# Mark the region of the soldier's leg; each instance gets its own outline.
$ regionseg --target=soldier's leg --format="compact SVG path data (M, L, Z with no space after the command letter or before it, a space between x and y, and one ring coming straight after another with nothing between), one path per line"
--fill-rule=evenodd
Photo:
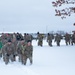
M75 40L74 43L75 45Z
M16 61L16 55L13 55L13 61Z
M25 55L23 59L23 64L26 65L27 61L27 57Z
M50 43L49 41L49 45L50 47Z
M40 45L40 41L38 39L38 47Z
M22 62L22 55L20 54L18 54L19 60L18 58L19 62Z
M25 64L26 58L26 57L23 53L22 56L22 64L24 64L25 66L26 62Z
M73 39L71 42L71 45L73 45Z
M11 54L10 57L9 57L12 62L14 61L14 56L15 55Z
M5 61L5 55L6 54L2 53L3 61Z
M32 57L29 57L30 63L31 65L33 62Z
M69 41L69 46L70 44L70 39Z
M57 46L59 46L59 43L57 41Z
M44 42L40 41L40 46L42 46L42 43Z
M57 46L60 46L60 42L57 42Z
M2 56L2 53L0 53L0 60Z
M24 57L22 53L22 55L21 62L23 65L23 61Z
M52 42L50 40L49 45L50 46L52 46Z
M5 62L4 60L5 64L8 64L9 60L9 55L7 54L4 58Z
M68 45L68 42L66 40L66 45Z

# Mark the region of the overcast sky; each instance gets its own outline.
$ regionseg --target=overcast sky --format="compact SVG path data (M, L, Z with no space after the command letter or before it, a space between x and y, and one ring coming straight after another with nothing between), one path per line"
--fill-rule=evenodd
M68 18L63 20L59 17L55 17L54 12L55 14L54 8L52 6L51 1L53 0L0 0L0 32L39 32L37 31L42 32L46 32L54 30L56 31L57 30L63 30L70 31L75 29L75 26L74 28L73 24L75 21L75 15L70 16L72 17L66 17Z

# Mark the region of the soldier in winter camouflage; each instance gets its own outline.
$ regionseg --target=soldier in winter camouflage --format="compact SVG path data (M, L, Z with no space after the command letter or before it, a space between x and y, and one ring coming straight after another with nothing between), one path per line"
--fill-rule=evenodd
M8 40L8 44L7 42L2 48L3 57L5 64L9 64L8 63L10 59L13 63L14 59L14 46L11 41L12 40Z
M22 47L21 46L23 41L18 41L17 48L17 54L19 58L19 60L18 58L19 62L22 62Z
M13 39L12 37L12 42L14 46L14 61L16 61L17 51L17 44L18 42L16 38L16 34L14 34L16 33L12 34Z
M32 43L32 35L28 34L27 34L25 39L26 43L29 39Z
M75 31L72 35L71 39L71 43L72 45L75 44Z
M37 36L38 40L38 46L42 46L43 42L43 38L42 33L41 35L38 31L37 35L38 33L38 38Z
M47 40L49 46L52 46L53 35L48 33Z
M21 60L22 64L24 64L25 66L26 62L25 64L26 60L25 61L26 57L25 51L27 42L22 42L21 46L22 52L22 62Z
M22 55L23 59L23 63L25 66L28 58L29 58L30 62L31 65L33 61L32 59L33 51L33 47L30 40L28 40L26 45L23 45L22 48Z
M66 33L65 36L65 41L66 45L70 45L70 42L71 38L70 34Z
M57 33L56 32L55 41L58 47L59 45L60 47L61 37L61 36Z

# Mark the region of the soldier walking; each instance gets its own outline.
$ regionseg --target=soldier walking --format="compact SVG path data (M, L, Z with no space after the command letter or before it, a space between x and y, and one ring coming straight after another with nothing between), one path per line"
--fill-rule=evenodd
M37 39L38 37L38 46L42 46L43 42L43 38L42 33L41 35L38 31L37 35L38 35Z
M9 62L10 59L13 63L14 59L14 46L11 41L12 40L8 40L8 41L2 48L3 57L5 64L8 64Z
M23 60L23 64L26 65L27 61L28 58L30 60L30 64L34 63L33 62L32 58L33 54L33 47L30 40L28 40L26 45L23 45L22 51L23 49L22 54L23 59L22 57Z
M59 45L60 47L61 37L61 36L57 33L56 32L55 41L58 47Z
M70 45L70 42L71 38L70 34L66 33L65 36L65 41L66 45Z
M19 62L22 62L22 47L21 47L23 40L19 41L18 40L17 47L17 53Z
M52 34L50 34L48 33L47 39L48 45L52 47L52 42L53 38Z
M72 35L71 39L71 43L72 45L75 44L75 31Z

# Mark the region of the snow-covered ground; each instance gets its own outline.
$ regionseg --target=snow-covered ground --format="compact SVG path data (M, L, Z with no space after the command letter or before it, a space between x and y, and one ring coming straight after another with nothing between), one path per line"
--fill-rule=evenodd
M8 65L5 65L5 64L1 58L0 62L0 75L75 75L75 44L74 46L68 45L70 46L66 46L64 41L61 41L61 46L59 47L56 46L56 43L53 42L53 47L49 47L46 41L47 40L44 40L43 47L37 46L37 41L35 40L34 39L32 43L33 45L33 50L34 48L33 53L33 63L31 66L28 59L27 64L26 66L21 64L21 63L17 61L12 63L11 61Z

